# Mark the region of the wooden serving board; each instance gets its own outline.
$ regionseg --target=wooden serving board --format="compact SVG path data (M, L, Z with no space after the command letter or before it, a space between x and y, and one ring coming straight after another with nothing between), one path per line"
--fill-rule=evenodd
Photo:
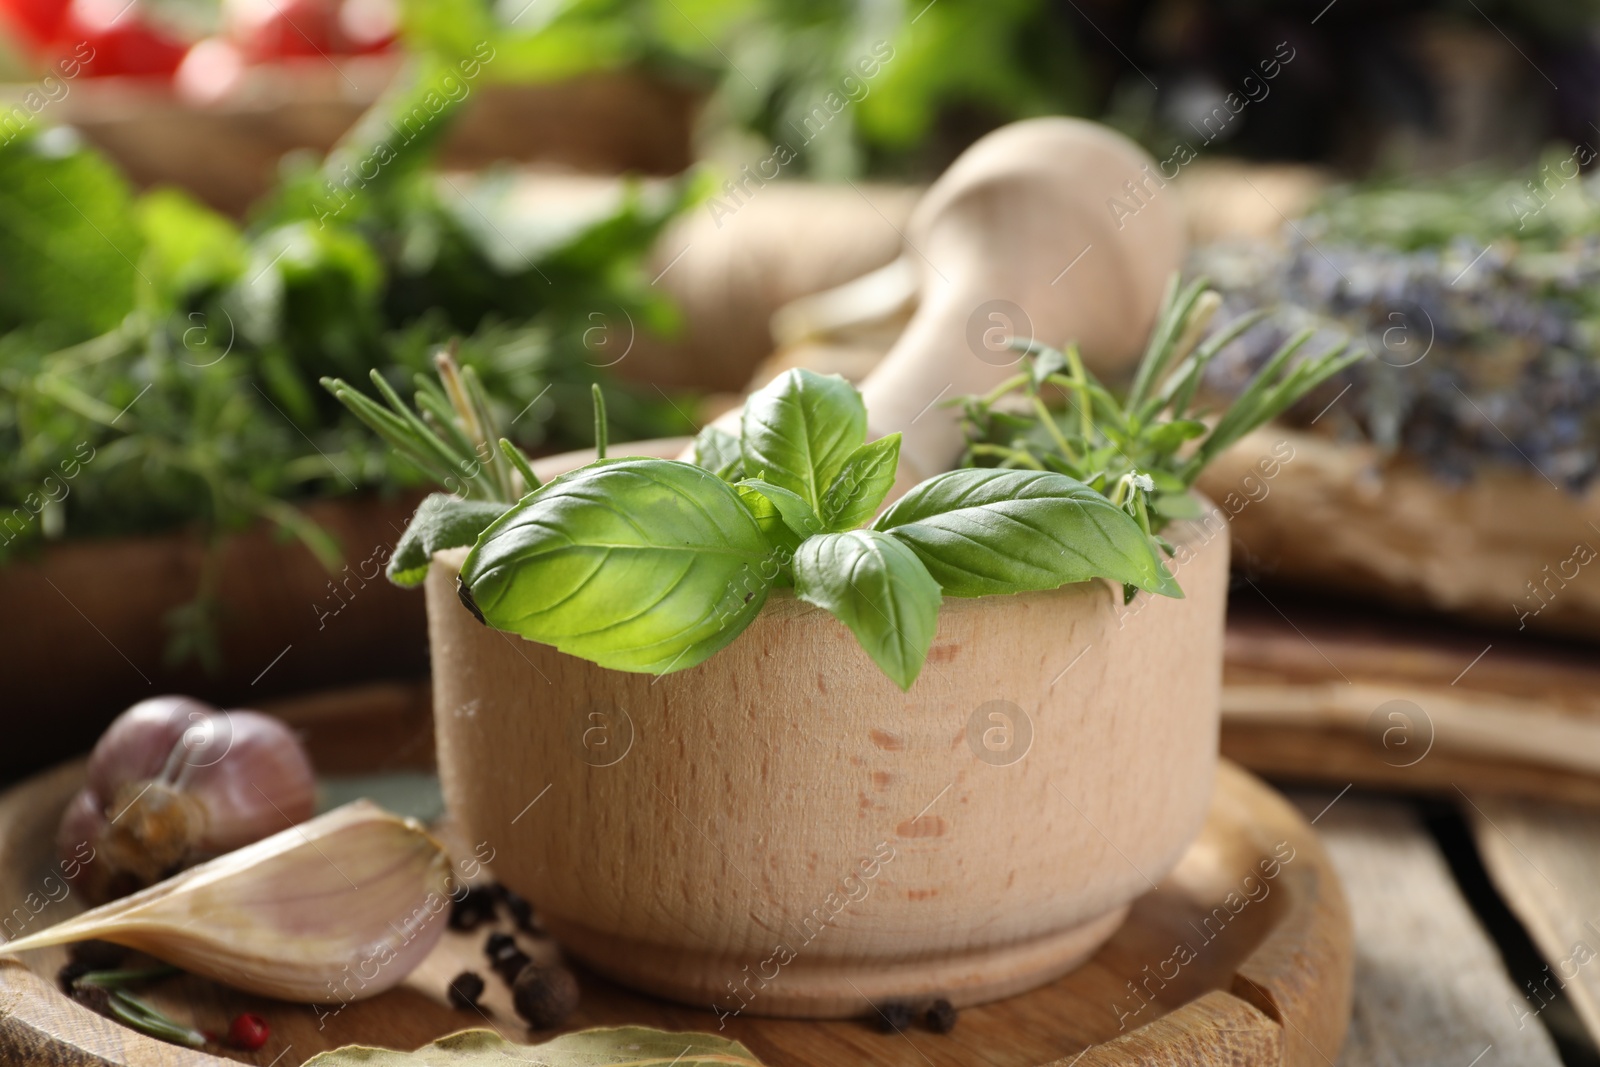
M771 1067L868 1063L905 1067L981 1064L1003 1067L1127 1065L1319 1065L1336 1060L1350 1014L1352 959L1350 914L1329 858L1305 819L1279 793L1225 761L1205 829L1173 873L1135 904L1128 922L1087 965L1039 991L963 1012L953 1034L937 1035L919 1028L887 1035L861 1023L731 1018L726 1029ZM258 1011L273 1027L269 1043L257 1053L191 1051L143 1037L68 1000L53 984L65 950L30 952L23 962L0 960L0 1062L69 1067L88 1064L139 1067L222 1067L231 1060L287 1067L329 1048L355 1043L410 1049L461 1028L490 1027L519 1042L553 1036L529 1033L513 1013L506 988L488 969L481 948L490 926L468 934L449 931L432 956L397 989L337 1013L252 997L188 975L151 987L145 997L182 1021L217 1032L239 1011ZM424 765L432 755L427 715L410 688L397 685L316 698L275 709L303 730L319 769L328 773L387 771ZM61 896L51 846L58 814L82 780L82 763L75 762L38 775L0 796L0 903L8 909ZM641 996L580 970L583 1000L572 1027L641 1024L672 1030L717 1031L715 1014ZM470 968L488 982L481 1013L450 1008L444 991L452 976ZM39 910L28 929L59 921L82 910L71 893ZM556 946L520 935L527 951L555 954Z

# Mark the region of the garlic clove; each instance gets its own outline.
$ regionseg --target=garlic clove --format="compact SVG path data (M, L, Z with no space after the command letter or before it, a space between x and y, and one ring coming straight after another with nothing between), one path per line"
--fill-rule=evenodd
M137 949L187 970L249 992L307 1003L345 1002L374 995L399 983L431 950L445 928L450 898L450 863L442 847L415 820L400 818L363 799L180 873L170 879L29 936L0 945L0 955L80 940L101 939Z

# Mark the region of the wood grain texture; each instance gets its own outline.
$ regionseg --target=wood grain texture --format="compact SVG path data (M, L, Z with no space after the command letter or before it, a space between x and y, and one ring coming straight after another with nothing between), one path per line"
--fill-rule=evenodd
M1292 606L1292 622L1247 591L1231 612L1226 647L1222 745L1229 757L1263 773L1343 785L1352 782L1400 790L1455 795L1452 783L1462 781L1484 794L1534 797L1595 805L1600 802L1600 664L1583 650L1381 617L1353 617Z
M1230 514L1239 556L1280 577L1346 595L1356 592L1407 607L1423 607L1475 619L1501 629L1600 638L1600 579L1595 573L1600 551L1600 486L1580 495L1561 490L1534 471L1486 463L1466 486L1451 488L1411 461L1383 457L1375 447L1341 442L1272 425L1247 436L1216 460L1198 479L1201 489L1226 505L1230 493L1246 503ZM1284 439L1291 443L1292 456L1254 501L1244 499L1259 458Z
M72 125L110 156L135 185L175 184L224 212L238 215L273 186L281 156L297 148L326 152L390 83L399 56L339 56L338 68L318 58L247 69L242 88L222 103L196 107L177 98L168 82L139 78L80 79L55 110L55 120ZM441 164L449 170L471 170L507 160L534 161L598 173L677 174L692 163L691 134L701 95L685 84L623 72L582 76L551 84L492 84L493 61L485 69L492 75L467 85L471 95L441 148ZM13 104L26 87L10 88Z
M193 662L174 668L163 659L170 632L159 620L196 597L209 546L202 533L190 530L155 536L70 541L0 568L0 663L14 707L49 709L49 713L12 716L0 754L0 779L13 778L86 749L122 708L163 691L187 693L222 705L380 678L416 676L426 672L425 622L420 598L383 578L384 561L409 520L417 496L387 502L370 499L308 503L302 510L340 543L350 568L335 580L299 542L285 544L275 530L259 526L228 538L218 564L217 595L226 607L218 629L224 668L213 676Z
M1482 795L1474 785L1460 803L1492 880L1547 961L1545 972L1506 1009L1521 1018L1536 1016L1556 991L1564 989L1592 1039L1600 1042L1600 813L1557 804Z
M1495 949L1461 895L1438 848L1407 806L1347 795L1328 806L1333 794L1300 797L1302 812L1310 814L1339 874L1354 918L1355 977L1353 1014L1343 1057L1328 1053L1328 1062L1353 1067L1556 1067L1561 1062L1543 1026L1520 1026L1506 1003L1518 997Z
M748 1044L770 1067L819 1067L859 1062L892 1067L1022 1067L1109 1064L1314 1067L1322 1061L1295 1051L1271 1013L1233 994L1242 975L1271 992L1297 1026L1334 1055L1350 973L1349 920L1328 855L1292 807L1264 784L1225 762L1219 769L1217 794L1200 837L1169 877L1134 903L1129 919L1087 965L1035 992L964 1012L953 1034L881 1034L860 1022L813 1023L742 1016L727 1020L727 1033ZM249 997L196 978L171 979L146 994L165 1010L195 1025L219 1030L235 1012L258 1011L271 1021L273 1040L257 1054L226 1052L227 1061L146 1039L79 1007L55 991L49 978L63 957L56 949L28 955L31 969L0 963L0 1062L61 1067L218 1067L225 1062L292 1065L323 1049L353 1042L411 1048L465 1026L490 1026L519 1042L537 1038L516 1023L506 988L484 967L482 929L474 933L447 932L438 950L397 990L332 1012ZM52 869L51 843L58 811L81 782L81 764L69 764L39 776L0 797L0 905L23 906L28 894L40 892ZM585 998L572 1026L642 1024L677 1030L717 1030L716 1016L626 991L589 972L579 972ZM307 734L315 759L336 759L348 772L364 769L347 733L328 728L342 700L326 694L301 707L279 707L291 721L323 724ZM397 710L401 727L392 738L374 728L369 769L392 767L395 748L405 749L412 700L401 689L372 687L348 695L353 720L366 723L386 700ZM476 969L489 980L482 1015L452 1010L443 995L447 982L462 969ZM78 900L68 895L37 915L41 923L78 912ZM522 938L535 957L556 955L554 944ZM1179 944L1190 946L1193 958L1177 963Z
M1099 581L1018 596L945 599L926 667L909 693L888 680L834 617L778 589L748 629L708 662L663 676L615 671L482 625L455 592L462 550L438 555L427 581L441 780L447 804L468 835L495 848L497 875L528 898L581 960L627 984L692 1004L816 1018L847 1017L890 998L943 996L960 1006L1015 994L1075 967L1116 927L1116 913L1173 867L1198 831L1212 790L1228 547L1221 524L1182 523L1169 528L1184 599L1142 595L1126 607L1112 584ZM1004 751L983 748L993 729L1004 731Z

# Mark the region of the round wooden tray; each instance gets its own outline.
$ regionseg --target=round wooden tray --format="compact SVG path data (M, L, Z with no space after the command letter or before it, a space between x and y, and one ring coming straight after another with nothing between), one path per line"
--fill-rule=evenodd
M1349 1016L1353 959L1349 913L1331 863L1310 826L1278 793L1231 763L1224 762L1204 832L1170 875L1135 903L1127 922L1090 962L1071 974L1031 993L962 1012L954 1032L942 1036L917 1028L887 1035L861 1023L731 1018L724 1033L743 1042L769 1067L871 1063L882 1067L1168 1065L1324 1065L1336 1061ZM272 1024L272 1039L257 1054L221 1052L239 1062L290 1067L324 1050L352 1043L411 1049L459 1029L490 1026L516 1042L551 1037L529 1033L512 1012L507 989L488 969L481 949L490 926L471 933L447 932L436 952L397 989L337 1012L251 997L197 977L170 978L144 995L175 1017L216 1032L238 1011L258 1011ZM149 1039L74 1003L57 990L53 977L66 951L52 948L0 963L0 1062L54 1065L129 1065L133 1067L226 1067L230 1060ZM320 771L345 773L425 766L432 753L428 717L405 687L370 687L362 692L318 697L273 709L303 730ZM0 796L0 917L25 916L30 932L81 911L81 902L55 879L52 839L60 812L83 778L77 761L38 775ZM631 1023L673 1030L718 1031L716 1015L636 994L582 972L583 1001L573 1028ZM451 977L468 968L485 976L484 1014L449 1008L444 992Z

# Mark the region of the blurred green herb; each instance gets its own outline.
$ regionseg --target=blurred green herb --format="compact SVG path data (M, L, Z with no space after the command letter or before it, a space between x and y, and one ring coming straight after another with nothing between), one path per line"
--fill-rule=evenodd
M385 116L408 114L445 68L424 57L320 165L302 160L243 228L173 190L136 195L116 170L64 128L21 137L0 148L0 560L51 539L159 531L198 521L215 547L226 533L264 519L305 544L331 570L339 566L339 546L297 506L307 499L418 486L425 472L375 441L317 383L322 376L379 374L387 383L404 384L426 369L439 346L458 339L457 361L474 382L479 403L525 451L576 446L592 440L584 399L615 357L586 344L600 327L619 351L635 333L669 334L678 324L675 309L649 286L642 260L665 224L698 195L697 179L623 187L607 205L543 222L511 211L512 178L491 174L464 186L429 170L430 150L451 116L447 107L409 144ZM692 429L671 398L615 384L610 418L619 436L665 436ZM214 582L202 581L198 600L174 613L171 654L216 663ZM387 158L371 181L348 182L348 160Z

